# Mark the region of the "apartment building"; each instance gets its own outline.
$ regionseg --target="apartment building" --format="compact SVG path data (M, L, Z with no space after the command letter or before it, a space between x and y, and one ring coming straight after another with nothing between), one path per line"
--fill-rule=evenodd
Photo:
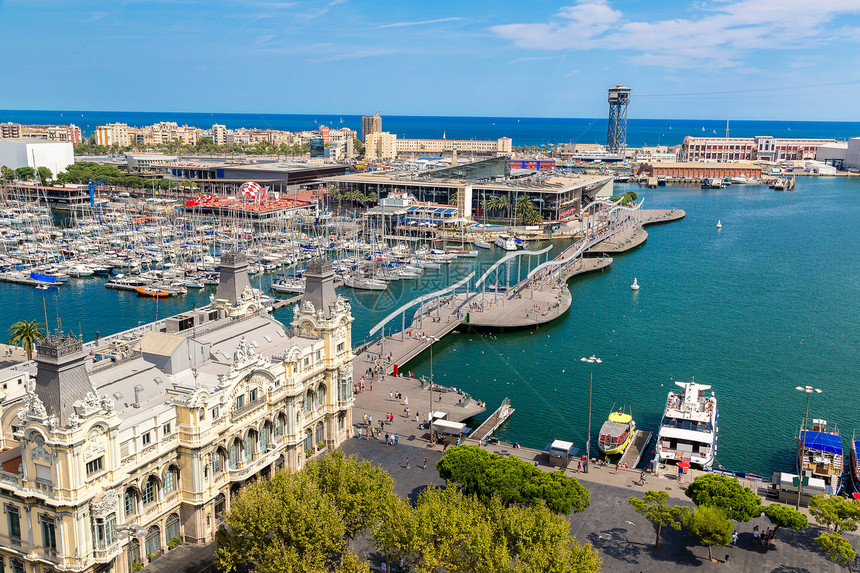
M771 136L758 136L751 138L710 138L686 136L680 151L681 161L688 162L714 161L718 162L735 161L751 161L760 160L769 161L792 160L814 160L819 146L836 142L836 139L789 139L775 138Z

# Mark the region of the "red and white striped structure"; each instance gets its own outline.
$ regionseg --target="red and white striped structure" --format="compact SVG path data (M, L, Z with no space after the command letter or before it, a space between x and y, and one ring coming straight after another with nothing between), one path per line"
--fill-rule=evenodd
M266 192L257 182L245 182L240 189L241 194L245 197L252 199L256 202L258 202L266 197Z

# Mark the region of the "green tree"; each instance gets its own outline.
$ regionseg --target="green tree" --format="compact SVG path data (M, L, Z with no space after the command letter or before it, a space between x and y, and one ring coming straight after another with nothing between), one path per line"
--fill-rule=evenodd
M484 503L497 496L505 505L518 504L533 505L544 502L550 510L562 514L584 511L590 504L589 492L577 480L558 472L544 472L514 456L505 457L490 453L477 446L458 446L449 449L436 465L441 478L458 483L465 493L476 496Z
M371 573L369 562L362 562L354 553L349 553L343 557L339 566L335 569L335 573Z
M5 165L0 166L0 175L4 180L9 181L14 180L15 176L15 170L10 168Z
M38 177L42 184L46 185L50 184L53 178L53 173L49 168L44 166L39 166L36 171L38 173Z
M497 198L496 206L498 210L503 212L507 211L509 214L511 207L511 203L510 198L506 195L502 195Z
M320 492L305 473L278 472L270 481L260 481L241 491L231 502L231 509L226 518L226 525L217 534L217 565L229 573L241 566L250 566L259 573L273 573L287 571L298 573L316 573L326 569L345 548L345 527L333 498Z
M360 155L364 153L365 149L364 143L358 138L357 137L353 139L353 144L354 150L356 154Z
M794 530L802 530L808 528L808 519L804 514L789 506L778 504L771 504L764 508L763 513L775 527L774 532L774 536L781 527L787 527Z
M761 514L761 499L749 488L744 487L733 477L714 474L707 474L698 477L686 488L685 493L698 507L710 506L722 509L730 519L740 522L747 522Z
M44 339L46 335L44 330L40 324L36 321L19 321L11 325L9 329L10 337L7 344L18 346L22 346L27 355L27 359L31 360L36 343Z
M27 181L33 179L35 175L35 171L34 168L27 166L15 169L16 178L20 180Z
M395 562L401 558L416 571L446 571L450 573L492 573L502 571L586 573L599 570L600 560L595 550L589 545L580 545L570 536L568 523L541 504L534 507L507 506L497 497L484 504L475 497L464 495L453 483L443 489L431 488L421 493L413 510L405 502L392 512L387 520L380 521L373 535L375 545Z
M852 546L847 540L837 533L827 533L825 532L815 539L816 543L824 550L830 560L848 567L849 573L853 571L852 566L856 557L856 553Z
M525 220L526 216L530 213L534 212L535 210L534 206L531 200L528 196L524 195L517 199L516 204L516 216L517 220Z
M373 524L384 518L387 510L395 502L394 481L385 471L355 457L346 457L342 452L337 451L322 459L311 462L304 470L308 474L319 491L333 500L341 515L346 531L345 536L348 540L352 540L368 531Z
M682 506L671 506L667 502L669 496L667 492L663 491L648 490L642 498L632 497L628 500L637 512L656 525L656 537L654 547L655 551L660 549L660 535L663 526L668 526L679 531L690 515L689 508Z
M721 508L712 506L700 506L693 511L688 520L687 527L690 533L699 538L702 543L708 546L709 554L709 560L713 562L712 546L716 545L722 547L728 545L732 539L732 526L726 514Z
M809 511L818 523L833 527L835 533L842 531L855 531L860 521L860 501L836 496L815 495L809 503Z

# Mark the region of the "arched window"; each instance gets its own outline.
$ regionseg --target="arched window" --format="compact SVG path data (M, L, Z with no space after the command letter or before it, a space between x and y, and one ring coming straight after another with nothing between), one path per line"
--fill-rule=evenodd
M229 457L229 465L230 469L237 469L242 449L242 441L236 438L232 443L230 448Z
M128 488L125 493L123 498L124 514L126 518L132 516L136 513L137 509L137 492L132 488Z
M215 497L214 512L216 521L219 521L223 519L226 511L226 496L222 493Z
M176 538L180 538L179 519L179 515L174 513L169 516L166 522L165 533L165 539L169 542Z
M147 533L145 541L145 549L147 556L151 558L160 553L161 548L160 529L156 526L152 526Z
M316 400L315 405L319 405L323 403L325 399L326 390L326 386L324 384L320 384L316 396Z
M216 474L220 473L224 470L226 459L226 452L223 448L219 447L214 454L213 459L213 473Z
M314 450L313 434L312 429L308 428L305 431L305 437L304 444L305 450Z
M284 425L284 417L281 413L275 418L274 429L274 437L277 438L283 435Z
M253 430L250 430L245 441L245 446L244 457L246 462L250 462L253 458L254 450L255 443L257 438L257 432Z
M163 491L164 495L173 492L176 488L176 484L177 476L178 472L175 466L170 466L164 475L164 480Z
M268 447L269 435L271 431L271 424L267 421L263 426L260 433L259 438L259 450L261 454L265 453Z
M92 518L92 531L94 546L98 549L104 549L112 545L116 539L116 515L113 513L105 517Z
M142 505L146 506L156 501L157 484L157 480L154 476L150 476L147 480L144 487L142 498Z
M319 422L316 426L316 432L315 439L317 444L323 442L324 436L324 427L322 422Z
M309 389L307 392L304 405L304 411L306 412L310 411L315 400L315 395L313 391Z

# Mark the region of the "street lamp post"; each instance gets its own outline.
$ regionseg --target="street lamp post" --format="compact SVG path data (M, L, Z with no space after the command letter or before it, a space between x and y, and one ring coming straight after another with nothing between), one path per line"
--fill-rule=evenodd
M430 407L428 411L429 421L430 442L433 443L433 366L433 345L440 340L438 337L430 336L428 338L430 342L430 381L429 383Z
M798 489L796 503L796 509L799 510L801 495L802 497L803 479L803 469L805 453L805 446L806 430L808 418L809 398L812 393L821 394L822 390L808 385L803 387L799 386L795 388L798 391L806 393L806 403L804 421L802 430L799 432L798 439L800 454L798 465Z
M588 473L590 458L590 446L591 428L592 406L593 371L593 365L602 363L602 360L594 355L588 358L582 357L581 362L586 362L590 364L589 400L588 419L588 429L586 445L586 458L584 466L584 472Z

